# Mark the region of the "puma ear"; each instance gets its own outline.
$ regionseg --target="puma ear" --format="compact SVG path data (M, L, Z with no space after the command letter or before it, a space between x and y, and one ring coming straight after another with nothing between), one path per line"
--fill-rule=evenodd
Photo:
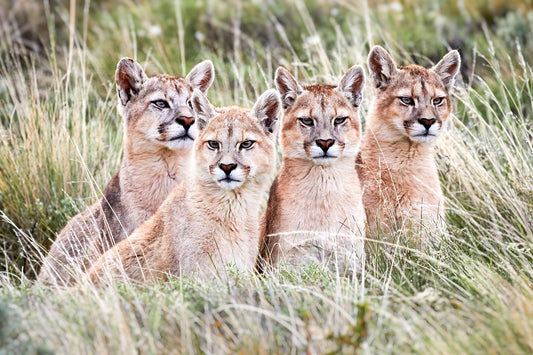
M194 112L196 116L196 124L199 130L203 130L206 126L209 121L215 116L215 112L207 98L200 89L194 89L193 93L191 96L191 104Z
M122 105L124 106L130 101L132 97L137 95L140 91L144 82L148 79L141 66L137 62L130 58L122 58L117 65L115 76L117 87L117 92Z
M214 80L214 68L213 63L209 60L205 60L194 67L189 73L186 77L186 81L194 88L197 88L205 94L212 84Z
M364 74L363 69L359 66L354 66L349 69L342 78L336 90L341 93L345 95L354 107L358 107L361 101L362 95L362 91L364 83Z
M370 70L371 75L375 83L378 88L389 83L391 80L398 72L397 67L394 61L390 55L383 47L379 46L374 46L371 51L368 58L368 63Z
M452 50L445 55L436 65L431 68L431 70L438 74L442 81L446 89L446 90L450 90L454 83L455 78L459 71L461 62L460 56L458 50Z
M275 89L270 89L263 93L254 105L252 109L253 114L267 133L274 133L276 126L281 114L281 105L282 105L279 93Z
M279 67L276 71L275 78L275 84L278 91L281 96L281 99L283 104L283 108L286 109L290 108L294 103L298 95L300 95L303 91L303 89L298 83L288 70L283 67Z

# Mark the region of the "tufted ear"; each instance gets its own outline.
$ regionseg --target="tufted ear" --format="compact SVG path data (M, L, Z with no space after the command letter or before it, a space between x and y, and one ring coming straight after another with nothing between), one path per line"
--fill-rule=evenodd
M191 104L194 112L196 116L196 123L199 130L203 130L206 126L209 121L215 116L215 112L208 100L201 90L195 88L191 97Z
M136 96L140 91L144 82L148 79L141 66L137 62L130 58L122 58L117 65L115 76L117 87L117 92L122 105L125 106L130 101L132 97Z
M275 84L278 91L281 96L281 100L283 104L283 109L289 109L293 105L298 95L300 95L303 91L303 89L298 83L288 70L283 67L279 67L276 71L275 78Z
M281 105L282 105L279 93L273 89L269 89L259 97L259 98L252 108L252 112L267 133L274 133L276 126L281 114Z
M340 81L340 82L336 89L339 92L345 95L354 107L358 107L360 103L362 97L362 93L364 82L364 74L363 69L359 66L352 66L345 74Z
M209 60L205 60L194 67L189 73L186 77L187 82L190 83L193 88L197 88L205 94L212 84L214 80L214 75L215 75L213 63Z
M450 90L454 83L455 78L459 71L461 62L460 56L458 50L453 50L449 52L434 66L430 69L439 75L446 89L446 90Z
M378 88L389 83L391 80L398 72L397 67L394 61L390 55L383 47L379 46L374 46L369 54L368 63L370 70L371 75L375 83Z

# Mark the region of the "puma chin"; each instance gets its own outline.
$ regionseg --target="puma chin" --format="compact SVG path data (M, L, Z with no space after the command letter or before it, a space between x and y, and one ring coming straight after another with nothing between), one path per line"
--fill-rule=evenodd
M317 165L330 165L336 162L340 157L347 156L352 156L356 155L359 150L359 144L352 144L348 145L338 142L333 145L325 152L320 148L316 146L309 147L309 158Z
M223 170L218 167L217 166L212 174L213 179L217 182L218 185L227 190L232 190L239 187L243 184L246 179L248 174L241 168L233 171L227 176Z
M166 140L162 142L164 146L171 150L186 149L191 148L198 134L197 127L193 125L186 131L182 125L178 124L172 126L169 130L168 135L171 137Z
M431 143L441 134L444 127L442 120L436 119L432 122L427 122L423 119L417 119L415 120L405 121L404 126L406 133L411 141L418 143Z

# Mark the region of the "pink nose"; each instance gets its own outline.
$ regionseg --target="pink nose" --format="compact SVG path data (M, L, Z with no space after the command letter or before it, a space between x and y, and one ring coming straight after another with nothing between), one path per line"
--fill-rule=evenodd
M177 123L182 125L186 131L189 129L192 124L194 124L195 120L194 117L189 117L181 116L175 119Z
M425 130L429 130L432 125L436 122L436 119L434 118L430 119L424 118L419 118L418 121L421 124L427 129Z
M225 172L226 176L229 176L231 172L232 171L237 168L237 164L233 163L229 164L221 164L223 163L219 164L219 168Z
M317 139L319 140L315 140L315 143L322 149L325 154L329 148L335 143L335 140L333 139L321 140L323 139Z

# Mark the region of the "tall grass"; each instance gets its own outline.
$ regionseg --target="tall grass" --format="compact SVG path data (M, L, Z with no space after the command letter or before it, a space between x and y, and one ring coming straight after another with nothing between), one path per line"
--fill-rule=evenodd
M260 353L532 353L533 316L533 74L529 60L533 53L533 43L522 32L532 31L531 6L481 1L448 7L444 3L407 0L398 5L351 2L236 2L225 5L215 1L165 1L153 6L149 1L123 1L116 4L104 1L70 3L67 7L45 3L5 9L0 39L0 238L2 243L0 291L0 347L4 352L115 353L225 353L229 352ZM412 61L426 65L438 60L450 46L460 48L464 64L454 95L457 107L449 130L435 149L447 206L448 235L440 245L427 250L411 249L400 242L370 258L359 278L343 278L313 265L296 273L282 271L260 277L231 272L228 279L202 283L184 278L144 288L126 284L99 290L85 283L74 289L53 290L34 283L33 278L51 241L69 218L95 200L120 163L123 124L115 109L114 67L121 56L131 56L144 63L149 74L160 72L183 74L197 62L208 57L214 61L217 75L209 96L213 103L251 105L260 92L271 86L275 68L282 64L294 70L301 81L334 81L352 64L364 64L370 46L378 43L387 46L402 65ZM19 18L31 19L36 13L46 13L46 21L22 23ZM362 119L371 100L369 90L363 101ZM508 41L509 33L516 33L516 41Z

